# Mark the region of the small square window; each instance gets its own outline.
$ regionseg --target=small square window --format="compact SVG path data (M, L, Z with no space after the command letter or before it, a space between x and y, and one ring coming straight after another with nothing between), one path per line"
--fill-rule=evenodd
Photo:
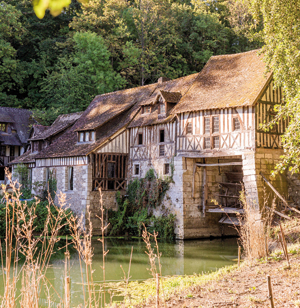
M164 173L165 175L169 174L170 165L168 164L164 164Z
M141 145L143 144L143 135L144 134L140 133L138 135L138 144Z
M205 139L204 137L204 148L206 149L210 149L211 148L211 144L210 137L206 137Z
M214 138L213 136L213 148L219 148L220 147L219 140L219 136L215 136Z
M164 156L165 154L165 149L164 145L160 145L159 148L159 156Z
M143 107L143 111L144 115L146 113L151 113L151 106L145 106Z
M233 130L236 131L240 130L240 122L238 118L236 117L234 117L233 120Z
M218 133L219 131L219 117L213 117L213 133Z
M137 164L135 165L134 166L134 175L139 175L140 173L140 168L138 164Z
M210 118L207 118L207 116L204 120L204 133L206 134L210 134Z
M188 123L187 126L187 134L192 134L193 132L192 123Z

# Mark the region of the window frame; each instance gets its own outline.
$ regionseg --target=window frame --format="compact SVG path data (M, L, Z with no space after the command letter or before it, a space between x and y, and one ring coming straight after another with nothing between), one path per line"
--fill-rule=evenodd
M165 163L164 166L164 175L169 175L170 173L170 164L169 163Z
M188 122L186 126L186 134L189 135L193 135L193 129L192 122Z
M68 191L73 191L74 189L74 170L73 166L68 166L67 169L67 179L68 187Z
M138 140L138 145L143 145L143 134L144 133L140 132L138 134L138 139L137 142Z
M166 114L166 106L164 102L160 102L159 105L159 114L162 115ZM162 105L164 107L162 112Z
M165 129L160 129L159 132L159 143L164 143L166 138L165 137ZM163 131L163 135L162 133Z
M238 117L236 115L234 118L233 116L232 122L233 120L232 129L233 127L233 132L236 132L241 131L241 123ZM239 124L239 128L237 130L236 128L235 123L236 125L236 120Z
M140 165L138 164L134 164L134 171L133 169L134 173L133 171L134 175L133 173L134 176L139 176L140 174Z
M7 130L7 123L5 123L1 122L0 125L0 132L5 132L6 134ZM5 130L2 129L3 127L4 129Z

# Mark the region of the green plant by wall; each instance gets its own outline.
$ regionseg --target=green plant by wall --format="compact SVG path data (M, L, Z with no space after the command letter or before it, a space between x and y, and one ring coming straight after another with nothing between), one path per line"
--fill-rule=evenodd
M17 164L15 168L14 169L14 177L17 177L19 182L22 186L21 187L22 197L23 199L27 199L31 198L31 182L30 171L28 167L24 164Z
M139 179L135 179L129 183L127 189L124 199L118 191L117 196L118 210L117 212L110 210L109 213L109 221L112 227L110 231L110 236L128 233L135 236L141 236L143 223L151 230L155 230L159 232L159 237L164 240L170 240L174 239L174 229L175 215L166 212L161 217L157 218L153 216L153 209L160 205L171 182L171 178L163 179L157 178L153 169L150 169L146 174L144 178Z

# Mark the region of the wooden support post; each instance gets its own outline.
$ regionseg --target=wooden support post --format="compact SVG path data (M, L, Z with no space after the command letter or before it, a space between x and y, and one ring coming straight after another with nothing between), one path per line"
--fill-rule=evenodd
M290 269L290 264L288 255L287 246L285 238L285 235L281 224L280 222L281 236L282 244L284 253L286 257L286 258Z
M290 206L288 203L279 193L273 186L264 176L261 171L260 174L264 180L268 185L274 192L280 200L282 200L283 203L291 210L300 214L300 211Z
M159 308L159 275L157 272L156 277L156 308Z
M203 197L203 202L202 206L204 217L205 215L206 206L207 192L207 171L206 167L203 167L203 195L202 193Z
M192 191L192 197L195 198L195 178L196 170L197 166L195 162L195 159L193 159L193 176Z
M275 308L274 304L273 295L272 289L271 278L268 274L267 276L268 288L268 297L270 301L271 307L271 308Z
M241 246L238 246L238 267L240 267L240 263L241 251Z
M68 274L69 267L68 267L70 255L69 256L69 252L65 252L65 287L65 308L70 308L70 278Z

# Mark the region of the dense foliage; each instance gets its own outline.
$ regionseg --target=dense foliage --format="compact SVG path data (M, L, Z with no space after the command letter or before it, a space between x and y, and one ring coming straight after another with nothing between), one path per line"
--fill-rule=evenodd
M300 77L300 59L299 55L300 47L300 30L299 26L300 10L300 0L291 1L285 0L251 0L250 2L254 13L256 14L256 19L263 18L264 27L262 32L262 36L265 44L263 49L265 60L273 74L276 85L284 88L285 104L278 108L278 118L283 117L291 119L289 125L283 139L283 144L285 151L284 159L278 166L278 170L284 170L288 165L292 172L300 172L300 146L299 142L300 138Z
M160 217L155 217L153 214L153 210L160 205L165 194L169 187L172 178L160 179L155 176L153 169L150 169L144 178L134 180L130 182L127 188L126 194L124 199L119 193L117 195L118 211L109 211L109 220L112 227L110 231L110 235L123 235L127 233L131 235L140 236L144 225L147 226L148 231L152 232L155 230L158 234L158 238L165 240L174 240L174 231L175 215L169 213L166 208L165 211Z
M211 55L240 52L256 48L262 43L255 36L248 7L235 1L221 0L217 1L187 0L183 1L169 0L90 0L84 3L73 0L63 12L54 18L47 10L42 20L33 13L32 0L0 0L0 106L19 107L37 110L35 115L42 124L50 124L59 114L84 110L95 95L127 87L132 87L155 82L163 75L172 79L200 71ZM38 0L33 3L42 6L46 4L53 5L63 1L46 1Z
M36 206L35 213L36 217L33 223L34 231L37 235L44 231L45 223L46 225L47 221L50 226L50 222L46 219L48 219L48 205L49 207L48 201L40 201ZM5 203L0 203L0 237L5 237L6 231L6 208ZM60 235L65 235L70 234L69 225L67 222L67 218L63 218L62 222L61 222L63 226L60 231ZM58 209L50 203L50 208L52 220L55 221L56 217L58 214ZM26 211L28 212L30 208L34 205L35 201L27 202L27 206ZM71 217L72 212L69 208L65 212L65 217ZM28 213L27 215L29 220ZM48 231L51 232L51 230Z

